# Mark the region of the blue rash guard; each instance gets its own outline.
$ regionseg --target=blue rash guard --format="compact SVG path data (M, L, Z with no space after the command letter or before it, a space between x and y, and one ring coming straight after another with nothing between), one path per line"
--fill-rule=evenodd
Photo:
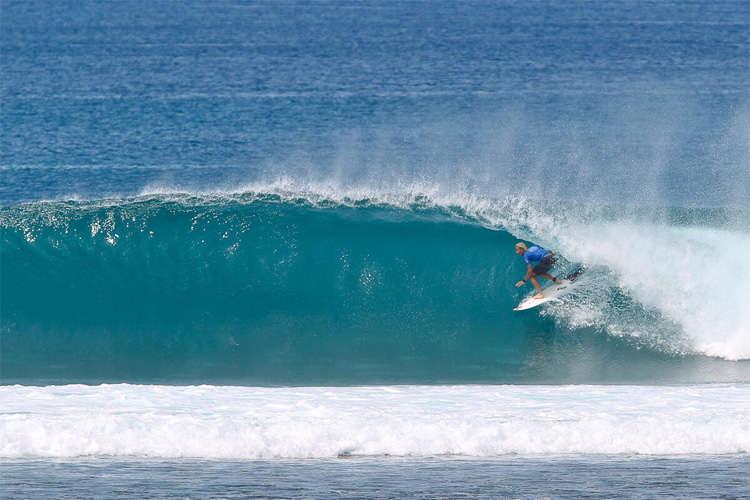
M527 265L531 265L531 261L541 261L545 257L551 253L540 246L534 245L527 250L523 255L523 257Z

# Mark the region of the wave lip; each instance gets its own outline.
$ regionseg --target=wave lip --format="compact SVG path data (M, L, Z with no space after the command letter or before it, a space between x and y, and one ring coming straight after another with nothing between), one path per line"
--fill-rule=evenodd
M652 386L414 386L278 388L211 386L182 387L122 385L74 386L1 387L5 410L0 416L0 457L7 459L38 458L70 458L88 456L129 456L167 458L245 459L335 457L345 455L423 457L441 455L487 457L514 454L598 454L705 455L749 453L750 449L750 423L745 412L750 403L750 385Z

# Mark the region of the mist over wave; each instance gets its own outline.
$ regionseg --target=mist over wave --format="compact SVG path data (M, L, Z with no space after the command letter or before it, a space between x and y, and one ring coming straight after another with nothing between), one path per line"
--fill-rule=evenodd
M620 204L638 206L744 209L750 205L750 170L746 169L750 156L750 107L742 92L693 99L658 88L653 94L590 96L526 93L476 96L448 104L430 99L406 99L408 105L390 94L377 98L328 96L322 100L308 96L313 130L301 135L295 125L283 130L255 130L261 119L236 125L254 140L244 148L260 147L239 159L234 148L206 142L199 158L167 157L92 157L92 152L55 159L18 158L0 165L4 180L0 184L0 206L47 200L130 198L146 193L171 192L200 193L263 191L263 186L288 185L293 192L376 194L416 191L461 197L555 199L584 204ZM292 106L295 99L239 99L256 114L270 113L279 106ZM381 105L387 109L380 118L348 114ZM164 104L147 102L136 106L139 113ZM112 108L128 107L128 100L116 99ZM124 151L139 150L128 138ZM300 117L292 114L283 119L294 124ZM578 116L584 101L588 110L584 117ZM83 142L71 139L60 148ZM121 109L126 116L136 113L131 109ZM186 137L179 145L192 144ZM198 99L197 108L207 104ZM226 106L223 98L216 106Z

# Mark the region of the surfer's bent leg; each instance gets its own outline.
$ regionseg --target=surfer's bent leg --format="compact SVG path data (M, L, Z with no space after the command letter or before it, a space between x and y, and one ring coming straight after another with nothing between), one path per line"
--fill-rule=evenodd
M530 278L530 280L532 284L538 292L538 294L533 298L538 299L544 298L544 296L540 285L539 284L537 277L534 273Z
M547 279L556 283L557 284L561 284L562 282L562 281L547 273L543 274L540 276L543 277Z
M533 273L534 275L543 277L558 284L562 283L547 272L556 264L556 260L553 254L547 254L533 269Z

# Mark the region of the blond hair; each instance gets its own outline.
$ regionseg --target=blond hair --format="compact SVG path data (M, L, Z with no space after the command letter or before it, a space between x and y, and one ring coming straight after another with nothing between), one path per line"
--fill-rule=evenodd
M525 251L529 249L528 248L526 244L522 242L518 242L515 246L517 248L521 248Z

